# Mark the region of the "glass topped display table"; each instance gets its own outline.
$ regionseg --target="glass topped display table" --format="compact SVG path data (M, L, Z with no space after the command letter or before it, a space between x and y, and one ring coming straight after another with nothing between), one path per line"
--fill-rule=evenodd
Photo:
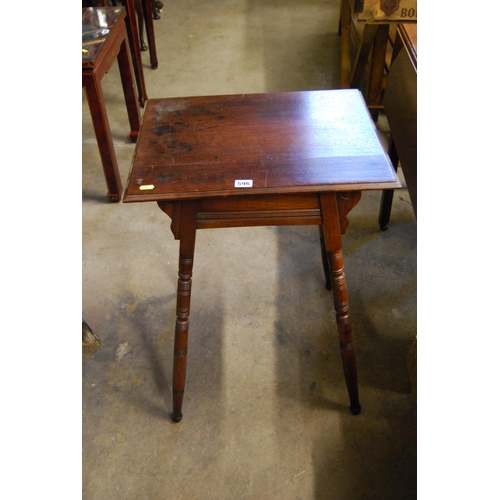
M140 126L140 113L133 75L125 23L126 10L122 7L109 7L107 8L88 8L82 9L82 84L85 89L108 190L107 196L110 201L120 201L123 189L120 177L102 90L101 81L117 58L131 131L130 136L131 142L136 142Z

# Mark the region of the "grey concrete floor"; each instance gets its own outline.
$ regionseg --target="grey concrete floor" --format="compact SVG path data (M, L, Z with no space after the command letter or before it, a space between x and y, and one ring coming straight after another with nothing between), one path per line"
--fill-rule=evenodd
M154 204L108 203L104 178L86 100L82 92L83 164L82 172L83 256L83 316L101 340L99 348L83 347L83 495L84 499L416 499L416 407L408 378L407 356L416 334L417 230L408 194L404 188L396 192L389 230L382 232L377 225L380 192L366 192L349 217L350 224L344 239L344 254L356 348L362 413L351 416L340 360L331 294L325 289L317 227L275 227L205 230L198 232L194 271L187 382L183 421L171 423L171 382L178 248L170 230L170 219ZM180 2L166 1L160 20L154 22L159 62L157 71L150 68L148 51L142 54L149 98L339 88L338 0L187 0ZM133 152L117 63L102 82L122 180L125 185ZM384 141L388 132L382 115L378 124Z

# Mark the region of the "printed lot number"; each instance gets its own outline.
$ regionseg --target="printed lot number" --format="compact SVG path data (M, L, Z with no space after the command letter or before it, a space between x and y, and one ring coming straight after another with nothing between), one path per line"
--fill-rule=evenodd
M234 187L239 188L248 188L253 186L253 180L235 180L235 182Z

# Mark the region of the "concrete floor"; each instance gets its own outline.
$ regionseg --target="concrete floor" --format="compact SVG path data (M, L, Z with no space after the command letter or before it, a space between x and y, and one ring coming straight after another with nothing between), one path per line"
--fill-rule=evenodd
M350 224L344 239L344 254L356 348L362 413L351 416L340 360L331 294L325 290L317 227L278 227L199 230L194 270L188 370L183 420L178 424L171 423L171 382L178 248L170 230L170 219L154 204L109 203L86 99L82 92L83 136L83 316L102 341L98 348L83 347L83 499L178 499L416 499L416 407L408 377L407 356L416 334L416 223L406 189L396 192L389 230L381 232L377 222L380 192L367 192L349 216ZM167 1L155 28L159 68L151 70L148 51L142 54L148 97L161 97L339 88L338 0L187 0L180 2ZM133 152L117 63L102 82L122 180L125 184ZM382 139L388 136L383 115L378 122ZM219 270L221 261L231 274Z

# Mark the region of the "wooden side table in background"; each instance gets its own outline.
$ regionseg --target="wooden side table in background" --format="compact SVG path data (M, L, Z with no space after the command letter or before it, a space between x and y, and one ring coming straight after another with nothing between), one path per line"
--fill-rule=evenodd
M101 80L111 67L114 61L118 60L119 67L129 121L131 129L130 138L132 142L136 142L139 131L141 119L133 75L125 23L126 10L122 7L82 8L82 84L85 89L106 181L108 189L107 197L111 201L120 201L123 190L118 167L101 85Z
M125 8L127 14L125 18L125 22L128 36L130 52L133 65L136 82L139 103L143 108L148 98L147 94L141 54L141 42L139 32L136 5L141 8L147 33L148 42L150 45L150 55L151 65L153 69L157 69L158 63L156 53L156 48L153 25L152 21L153 17L151 0L122 0L122 3ZM94 8L111 7L115 3L110 0L83 0L82 7Z
M136 18L135 0L125 0L124 2L127 12L126 23L135 75L138 89L139 99L139 103L143 108L148 98L147 94L141 54L139 34L137 16ZM152 69L157 69L158 63L153 23L153 16L151 0L141 0L144 19L149 47L151 65Z

